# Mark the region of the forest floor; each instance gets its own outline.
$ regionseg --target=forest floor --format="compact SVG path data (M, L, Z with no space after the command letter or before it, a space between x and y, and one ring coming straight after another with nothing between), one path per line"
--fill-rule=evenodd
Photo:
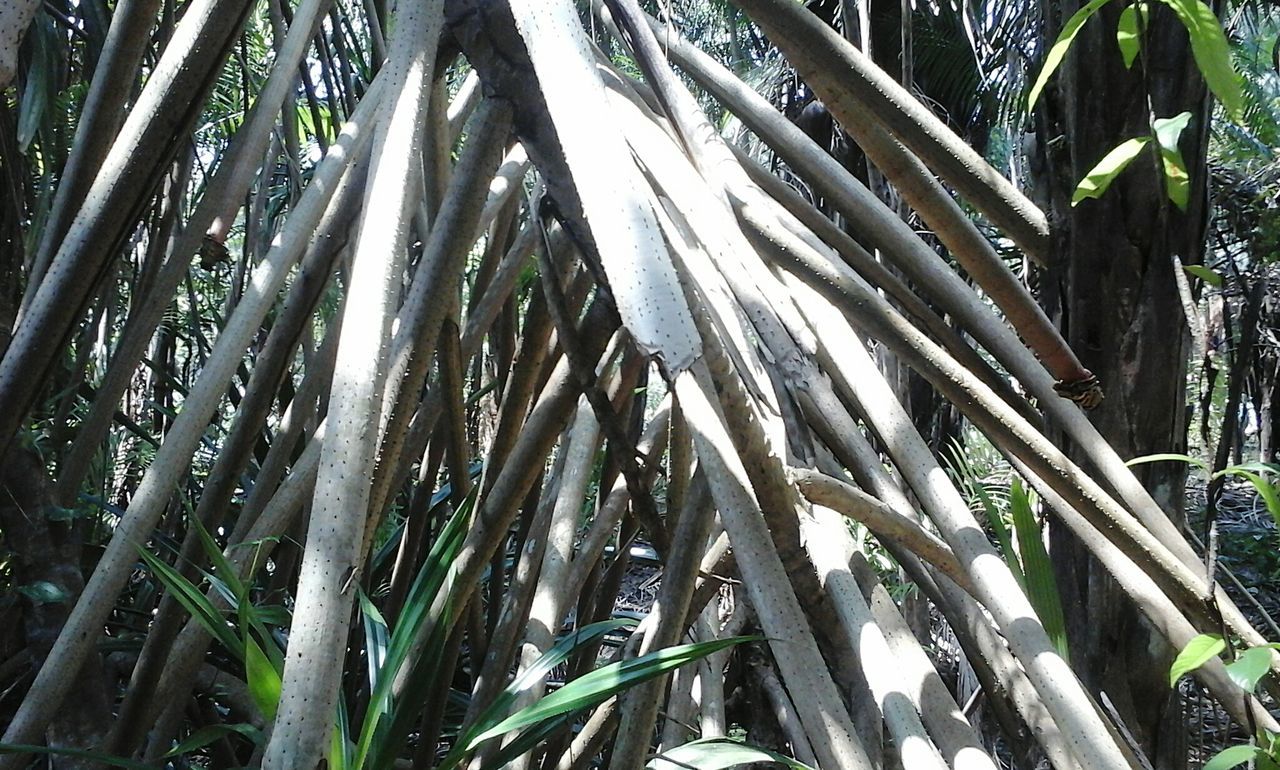
M1280 535L1266 506L1252 485L1242 480L1228 480L1218 505L1219 564L1226 569L1218 574L1221 584L1252 624L1271 640L1280 641L1280 634L1272 622L1280 619ZM1196 768L1222 748L1244 742L1248 739L1246 732L1233 724L1219 706L1188 678L1183 679L1182 689L1185 699L1184 711L1188 727L1189 767ZM1202 479L1188 480L1186 500L1189 530L1203 541L1205 536L1206 486ZM1226 571L1235 577L1236 581L1231 580Z

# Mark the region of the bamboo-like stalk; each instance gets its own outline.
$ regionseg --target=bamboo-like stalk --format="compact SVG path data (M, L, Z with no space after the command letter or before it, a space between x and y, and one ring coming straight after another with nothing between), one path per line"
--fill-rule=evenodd
M947 763L930 738L910 699L903 690L903 683L894 663L894 657L882 632L874 619L848 566L855 550L843 518L833 510L820 505L814 507L812 517L803 520L806 546L825 588L832 597L837 613L855 642L861 667L899 752L904 767L947 769Z
M231 539L224 554L242 580L250 579L254 569L261 567L277 545L279 536L286 532L313 493L323 444L324 428L323 423L311 438L293 470L265 507L263 514L241 539ZM145 709L140 721L147 728L152 728L145 755L150 761L158 761L170 750L181 723L193 672L197 670L213 641L211 634L197 619L190 618L170 648L154 697L144 704ZM219 610L227 606L226 598L211 587L207 597ZM263 540L261 549L236 546Z
M161 0L122 0L114 9L109 29L81 110L71 150L64 167L30 270L26 295L33 295L70 223L102 164L124 120L127 101L133 91L140 62L149 42ZM0 83L4 82L3 67L0 63ZM3 21L0 28L10 29Z
M294 23L249 116L236 134L177 239L170 257L161 268L146 299L134 308L96 397L60 469L59 496L65 506L73 501L108 430L114 410L128 386L134 372L179 283L188 273L191 256L202 246L220 248L275 132L271 131L283 103L295 84L298 67L310 43L311 32L323 7L329 0L308 0L297 7Z
M510 110L499 101L489 101L482 108L477 119L478 126L469 139L425 246L424 253L399 314L394 338L390 344L384 399L394 405L382 430L381 448L370 495L372 514L364 527L362 552L367 551L389 494L391 475L398 464L408 428L431 364L440 328L458 290L463 262L483 223L482 206L491 176L500 159L510 128Z
M743 206L739 212L748 221L761 248L794 265L818 290L853 314L866 329L897 348L897 352L955 404L999 446L1022 459L1082 513L1119 548L1144 567L1189 615L1206 626L1214 621L1202 602L1206 589L1203 577L1178 557L1057 448L938 347L907 322L853 272L818 255L809 246L757 212ZM1254 646L1266 643L1220 590L1218 602L1229 627Z
M514 520L521 502L541 471L544 461L571 414L578 392L566 362L561 360L525 422L507 459L485 495L452 569L445 579L427 618L414 638L408 664L404 667L393 688L394 696L403 691L406 673L421 653L426 641L441 623L451 624L457 620L446 615L445 606L470 598L491 556L497 549ZM584 316L579 332L585 351L598 358L617 325L616 319L597 300Z
M936 602L948 620L995 707L995 712L1010 739L1019 735L1015 721L1004 709L1002 697L1007 697L1055 767L1075 767L1065 739L1023 670L992 626L988 615L972 597L944 578L936 579L914 566L909 554L899 554L900 563L911 571L912 577ZM861 374L847 365L845 356L832 357L829 350L842 350L862 343L839 311L833 307L819 302L821 295L798 279L791 277L787 281L823 344L818 354L826 372L830 372L841 399L855 405L860 404L849 382ZM915 508L894 479L890 478L879 456L859 430L837 423L839 441L830 445L864 487L905 517L916 518ZM898 443L888 449L895 462L914 461L910 454L893 452ZM883 421L865 420L872 428ZM909 443L924 443L918 436ZM827 419L825 414L810 419Z
M920 714L925 726L949 765L957 770L993 770L996 766L935 668L931 660L900 613L895 602L882 585L861 553L854 553L851 562L851 570L860 587L875 621L887 641L894 664L894 673L903 691Z
M350 162L368 138L368 123L377 103L376 94L369 94L316 170L311 184L286 224L270 254L256 267L249 290L224 328L211 355L132 500L125 518L119 523L90 580L35 682L6 732L5 742L30 744L67 693L71 677L91 651L97 636L93 629L100 629L136 562L136 547L146 542L170 498L176 479L186 470L210 417L225 393L226 384L242 360L243 353L287 277L288 269L302 253ZM13 754L0 759L0 768L12 760Z
M845 124L848 114L861 109L880 122L1019 245L1021 249L1038 262L1045 265L1049 252L1049 228L1044 214L972 148L953 133L940 119L865 55L803 7L783 0L734 0L769 36L836 118Z
M20 43L41 4L35 0L23 0L19 2L6 3L0 10L0 74L0 89L6 89L16 75Z
M873 766L855 736L854 730L798 604L749 485L744 469L725 428L724 418L714 400L714 386L706 369L698 364L675 379L675 391L688 420L700 462L706 466L712 494L734 547L751 601L769 638L788 642L771 645L781 673L790 690L807 694L796 704L806 731L823 767L856 768Z
M856 367L857 377L844 385L851 388L863 415L874 423L876 432L890 449L896 463L959 560L970 573L979 600L990 611L1063 734L1073 755L1085 769L1119 768L1128 766L1118 747L1105 741L1105 728L1071 669L1057 654L1031 606L1004 561L995 552L958 492L946 477L860 343L855 340L841 356Z
M1104 536L1065 500L1020 460L1010 457L1011 464L1031 485L1047 504L1050 511L1069 528L1072 532L1099 561L1119 587L1127 594L1157 632L1176 650L1182 650L1199 633L1196 628L1147 574L1125 554L1111 546ZM1257 724L1275 732L1280 732L1275 720L1251 694L1242 694L1239 687L1231 681L1221 660L1214 658L1192 673L1240 725Z
M905 547L926 563L948 577L957 585L972 594L973 590L969 577L948 545L910 519L899 514L883 502L835 478L805 468L792 468L790 472L802 493L813 503L823 506L864 525L883 541Z
M264 770L314 766L325 755L333 729L356 572L360 567L387 366L386 361L416 195L421 136L420 125L426 113L430 79L443 21L443 2L433 1L421 7L402 6L397 13L396 33L386 70L387 103L377 122L365 204L341 332L328 411L329 435L324 443L298 586L278 712L263 758Z
M358 210L357 196L363 187L364 175L356 166L344 176L331 204L320 221L316 239L311 245L261 352L231 427L207 479L194 515L205 532L217 532L241 474L242 466L262 430L301 331L332 274L333 262L344 243L343 231L350 225L353 209ZM152 697L169 646L180 627L185 611L172 593L163 597L138 659L111 743L114 752L128 755L149 727L137 716L143 704ZM204 559L195 527L188 527L175 566L181 574L191 579Z
M0 363L0 397L7 408L0 415L0 454L7 449L28 414L60 346L50 342L64 340L80 317L111 257L145 198L150 195L173 159L177 145L173 138L187 132L198 114L204 99L192 96L206 94L227 51L227 43L238 31L252 4L242 0L201 0L188 10L129 115L42 282L15 323L14 335ZM5 758L0 765L15 761Z
M699 474L694 476L673 533L672 548L665 561L661 587L648 619L652 624L639 649L640 655L677 644L685 629L685 620L691 602L701 556L715 518L705 477ZM642 766L651 742L660 699L665 683L665 676L640 685L624 695L622 713L614 748L614 768L638 770Z
M949 271L926 269L934 260L929 251L920 252L911 237L897 237L877 243L952 312L1017 376L1045 409L1062 427L1138 518L1184 563L1197 570L1199 561L1171 521L1121 459L1080 410L1056 397L1054 382L1020 345L1010 344L1009 335L983 317L991 314ZM704 57L688 56L689 72L720 97L743 120L750 123L776 149L787 152L788 160L813 170L808 176L811 183L820 186L852 221L863 223L864 231L869 237L883 238L903 227L896 216L867 217L883 208L875 197L862 194L866 192L848 173L741 82ZM848 205L852 200L864 200L866 206Z

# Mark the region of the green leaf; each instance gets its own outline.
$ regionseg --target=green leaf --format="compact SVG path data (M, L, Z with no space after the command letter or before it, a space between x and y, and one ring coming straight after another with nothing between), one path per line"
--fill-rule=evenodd
M69 598L69 594L59 586L49 581L39 580L17 587L16 591L29 599L37 606L48 604L59 604L64 602Z
M501 721L519 694L540 681L556 666L566 661L573 652L619 628L636 625L637 621L627 618L617 618L589 624L563 636L535 662L501 692L480 714L469 731L456 742L454 748L440 764L439 768L451 768L460 762L469 748L470 739ZM509 745L514 746L532 740L537 743L535 731L527 732ZM505 756L507 747L499 754Z
M50 16L42 13L33 21L29 37L32 50L32 60L29 66L18 110L17 136L20 152L27 153L31 142L46 124L45 115L49 107L54 104L57 92L56 87L60 64L58 50L60 45L57 31Z
M1197 669L1213 658L1219 655L1226 647L1226 642L1220 635L1202 634L1193 638L1178 655L1171 666L1169 679L1171 687L1176 686L1177 681L1185 674Z
M1022 562L1022 571L1025 576L1028 597L1047 634L1059 653L1064 659L1068 659L1068 645L1060 593L1054 576L1052 564L1043 543L1041 531L1033 513L1028 495L1019 479L1014 479L1011 489L1010 500L1012 516L1018 544L1018 554Z
M1122 54L1126 68L1131 68L1141 48L1141 40L1139 20L1139 13L1142 13L1142 27L1147 26L1148 9L1146 3L1138 2L1125 7L1121 13L1118 23L1116 36L1118 46Z
M1257 473L1242 467L1237 466L1225 469L1221 473L1225 475L1233 475L1247 479L1255 488L1276 524L1280 527L1280 496L1277 492L1275 485L1270 481Z
M246 675L249 691L259 709L268 723L274 720L279 703L282 685L281 675L279 671L250 635L246 635L244 647Z
M1104 194L1117 176L1135 159L1151 140L1151 137L1136 137L1122 143L1112 150L1088 172L1086 176L1078 185L1071 199L1071 205L1074 206L1086 199L1099 197Z
M556 716L593 706L635 685L661 675L726 648L749 641L759 640L759 637L735 637L726 639L683 645L658 650L631 660L606 665L574 680L470 739L465 747L469 750L488 740Z
M743 744L728 738L707 738L693 741L673 748L655 757L646 764L647 770L686 770L691 767L700 770L719 770L756 762L775 762L793 770L814 770L808 766L784 755L772 751Z
M241 734L256 744L261 744L264 734L258 729L249 724L239 723L237 724L221 724L207 725L194 732L190 736L164 755L164 758L172 758L186 754L208 745L228 734Z
M1216 288L1221 288L1224 284L1224 279L1222 275L1211 269L1203 265L1184 265L1183 268L1189 274L1199 278L1207 284Z
M1159 144L1167 195L1172 202L1181 210L1185 211L1189 200L1190 189L1189 174L1178 144L1181 135L1191 118L1191 113L1185 111L1174 117L1153 120L1154 133Z
M1203 766L1203 770L1228 770L1249 761L1260 754L1260 750L1253 746L1234 746L1223 750L1214 756Z
M1269 670L1273 653L1272 649L1264 646L1249 649L1240 654L1237 660L1225 666L1231 679L1246 692L1253 693L1262 677L1266 675Z
M349 738L350 733L349 719L344 701L340 698L337 704L335 719L335 728L331 734L331 740L328 755L328 770L352 770L359 767L354 760L355 748Z
M194 528L208 557L217 575L222 579L233 594L238 604L247 594L248 588L240 579L236 571L226 558L222 550L203 524L194 516L190 516L189 525Z
M432 635L427 647L417 650L417 659L411 659L421 628L431 620L430 610L454 559L464 540L478 493L478 485L448 521L416 576L390 637L384 663L381 667L360 729L353 766L379 768L390 764L412 726L413 709L393 709L391 695L392 683L399 677L402 667L409 666L411 673L407 676L411 686L401 697L409 697L415 683L425 681L430 686L436 662L424 650L439 648L444 642L440 634ZM435 618L435 626L448 625L445 618ZM392 713L392 723L388 728L383 717Z
M1028 100L1028 111L1032 110L1049 79L1064 59L1073 41L1086 21L1099 11L1109 0L1091 0L1067 21L1057 39L1046 56L1045 62L1031 89Z
M1026 580L1012 538L999 510L988 491L985 484L980 479L973 479L971 486L986 512L987 518L998 541L1006 561L1017 582L1026 590Z
M1159 453L1136 457L1127 461L1126 465L1131 467L1142 464L1155 462L1174 461L1184 462L1197 467L1206 472L1210 470L1209 464L1200 459L1185 454L1173 453Z
M165 587L186 610L212 635L225 647L234 654L239 654L243 648L240 640L219 612L202 592L190 581L164 562L139 546L140 555L143 560Z
M389 641L389 632L384 618L362 589L357 589L365 636L365 645L370 691L376 691L380 672L386 660Z
M1173 10L1188 31L1193 56L1209 88L1234 120L1240 121L1244 104L1242 80L1232 65L1229 43L1217 18L1209 6L1199 0L1160 0Z

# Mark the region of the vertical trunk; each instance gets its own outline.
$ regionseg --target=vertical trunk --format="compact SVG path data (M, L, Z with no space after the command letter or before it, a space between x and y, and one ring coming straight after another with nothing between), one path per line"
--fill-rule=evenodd
M1114 39L1120 4L1109 5L1083 28L1037 117L1041 151L1037 179L1054 231L1054 252L1042 294L1072 348L1102 382L1108 398L1090 417L1124 459L1152 453L1186 451L1185 383L1189 335L1175 285L1171 254L1190 264L1202 261L1205 206L1206 94L1180 23L1165 6L1153 3L1144 55L1126 70ZM1051 532L1054 558L1065 602L1073 661L1090 689L1105 693L1137 735L1156 768L1186 767L1180 704L1166 677L1173 650L1159 642L1111 581L1071 535L1056 525ZM1169 204L1154 158L1143 154L1100 199L1069 206L1073 187L1106 153L1125 139L1149 134L1149 117L1170 117L1186 110L1194 117L1180 144L1192 179L1191 200L1185 213ZM1137 474L1173 520L1181 522L1185 466L1173 462L1142 466ZM1072 0L1044 0L1046 49L1066 19L1083 4Z

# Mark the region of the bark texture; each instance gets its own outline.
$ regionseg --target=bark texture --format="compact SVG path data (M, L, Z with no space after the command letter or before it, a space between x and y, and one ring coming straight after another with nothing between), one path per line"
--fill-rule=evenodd
M1172 254L1187 264L1202 261L1206 199L1205 151L1208 113L1206 90L1195 66L1185 29L1165 5L1153 4L1142 57L1126 70L1114 37L1121 4L1110 4L1085 25L1037 110L1038 156L1033 167L1042 205L1049 213L1055 250L1040 294L1085 367L1097 374L1108 397L1090 416L1102 434L1125 459L1158 452L1184 452L1186 431L1185 374L1190 337L1177 293ZM1052 527L1052 552L1065 602L1073 662L1091 691L1104 692L1136 733L1156 768L1186 767L1180 704L1166 677L1174 651L1159 642L1115 584L1063 526ZM1194 116L1180 143L1193 185L1185 213L1169 203L1153 154L1143 153L1100 199L1069 205L1074 187L1107 152L1128 138L1150 134L1149 117L1171 117L1187 110ZM1137 474L1175 523L1182 521L1185 466L1176 462L1139 466ZM1045 51L1065 21L1085 3L1074 0L1042 0Z

